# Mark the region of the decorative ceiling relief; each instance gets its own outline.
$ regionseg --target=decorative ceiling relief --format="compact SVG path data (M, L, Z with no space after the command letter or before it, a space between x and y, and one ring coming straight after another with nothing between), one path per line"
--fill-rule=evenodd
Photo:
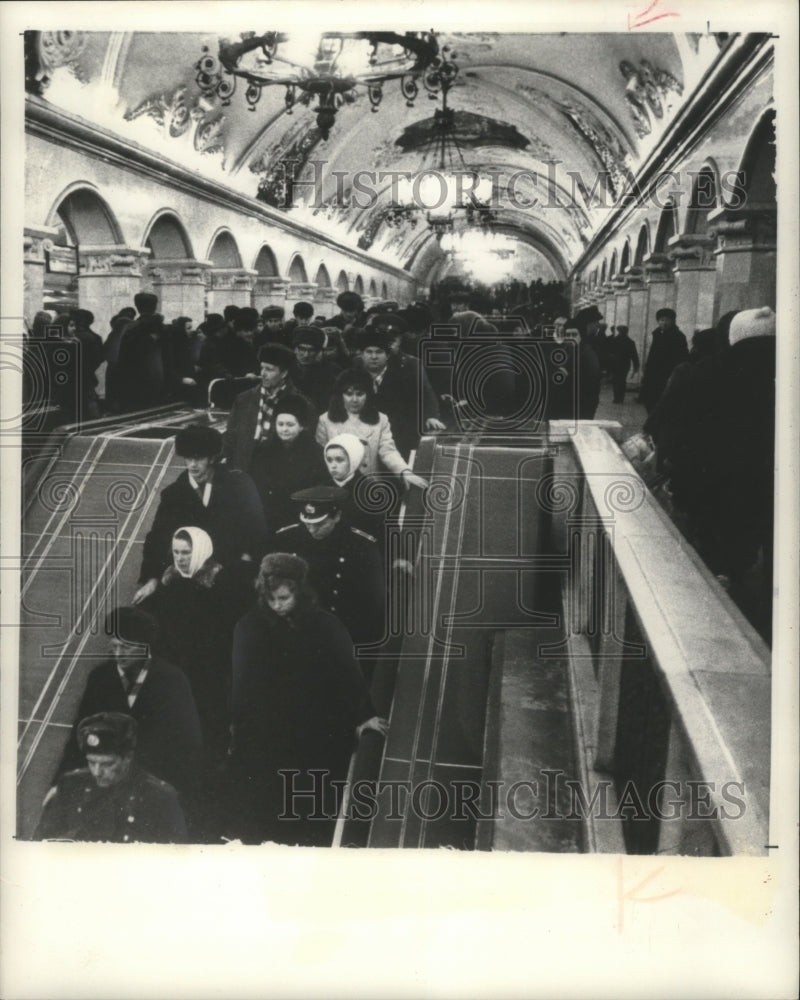
M86 32L76 31L25 31L24 38L25 81L26 90L41 97L51 83L53 74L59 67L66 67L82 84L87 82L86 71L81 60L86 45L87 37Z
M560 99L547 94L539 88L519 83L516 90L538 102L547 102L558 111L591 147L605 170L610 194L616 199L629 182L632 174L628 165L629 155L623 145L610 129L601 123L597 116L587 107L574 99ZM587 207L591 207L591 201L588 190L579 181L579 187ZM546 159L554 159L552 152Z
M277 147L271 150L265 150L249 164L249 171L261 175L256 195L257 199L273 207L285 210L290 209L294 203L294 188L301 171L307 162L311 153L322 139L322 133L316 125L302 122L286 133Z
M638 137L643 138L651 133L653 128L653 118L662 119L672 108L674 102L672 95L682 96L684 86L670 72L656 68L647 60L642 59L637 69L631 62L624 60L620 62L619 69L626 81L625 97Z
M125 112L124 117L126 121L134 121L144 116L151 118L166 137L181 138L194 126L193 145L195 150L201 153L216 153L224 151L223 127L226 118L199 94L192 99L187 98L187 87L181 87L170 93L164 93L147 99L136 107Z
M465 148L473 148L481 146L499 146L514 149L527 149L530 141L518 132L515 126L486 116L464 111L454 111L452 115L452 126L450 134L458 145ZM432 148L436 143L441 131L439 118L433 117L409 125L395 142L404 152Z

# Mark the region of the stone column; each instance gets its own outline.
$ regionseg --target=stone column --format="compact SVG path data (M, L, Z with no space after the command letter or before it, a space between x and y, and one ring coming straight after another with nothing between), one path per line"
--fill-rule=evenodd
M286 304L287 316L291 316L295 304L300 301L307 301L313 303L317 287L314 283L290 282L287 289L286 298Z
M616 298L614 292L614 287L611 281L606 281L603 286L604 299L603 304L599 306L604 315L609 331L612 326L616 327Z
M253 291L257 277L257 271L240 268L221 268L211 267L207 273L207 312L212 313L222 313L226 305L234 305L240 307L251 307L253 300Z
M656 313L663 308L674 308L675 298L675 284L673 278L671 260L664 254L651 254L643 260L644 278L649 290L646 314L644 322L644 333L642 346L639 350L642 371L650 345L650 338L657 324L656 319Z
M649 288L644 277L643 269L637 267L629 273L629 310L628 317L629 337L635 344L641 363L645 352L648 333L647 321L648 317ZM634 387L639 385L639 375L631 383Z
M24 294L23 303L24 317L28 324L32 324L34 314L43 309L44 295L45 253L53 248L52 240L58 232L56 228L49 227L45 228L25 228L23 241L24 257L23 272Z
M290 282L286 279L275 276L260 276L256 278L253 294L253 306L261 312L266 306L280 306L286 309L286 296Z
M715 318L733 309L747 309L768 306L774 309L776 302L776 260L777 220L775 207L754 205L735 211L723 208L716 210L709 215L711 230L717 238L717 246L713 253L716 260L716 284L713 309Z
M705 235L678 235L670 239L668 256L674 262L676 324L684 333L690 346L694 330L710 327L714 320L714 302L716 279L716 267L712 251L714 242L713 237Z
M615 305L614 309L615 313L615 325L630 325L628 320L630 303L628 289L628 281L627 276L621 275L617 275L611 281L614 291Z
M166 322L170 322L179 316L188 316L197 324L203 321L206 310L205 306L206 290L205 273L209 267L208 263L184 258L183 260L155 260L147 268L148 285L159 298L158 312L162 314Z
M316 313L331 318L338 310L335 304L338 293L332 288L317 288L314 295L313 302Z
M110 321L120 309L126 306L133 307L134 295L142 289L142 271L150 255L150 249L103 245L99 246L84 246L79 249L79 260L80 268L78 276L79 306L89 310L95 315L93 329L105 339L109 333Z

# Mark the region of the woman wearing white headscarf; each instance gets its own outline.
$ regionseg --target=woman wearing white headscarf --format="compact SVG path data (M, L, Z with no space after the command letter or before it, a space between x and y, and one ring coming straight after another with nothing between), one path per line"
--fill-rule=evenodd
M387 515L395 509L400 498L394 479L364 474L360 467L364 459L365 447L362 441L353 434L344 433L332 437L324 447L324 456L332 484L341 489L343 498L342 507L343 515L349 524L375 537L383 549L384 539L384 523Z
M160 651L164 658L182 669L189 680L200 717L207 762L211 765L222 762L227 745L227 709L233 624L243 608L237 608L233 590L221 565L214 560L212 541L207 532L197 527L188 526L177 529L172 536L173 563L164 571L158 589L142 606L157 618L160 628Z

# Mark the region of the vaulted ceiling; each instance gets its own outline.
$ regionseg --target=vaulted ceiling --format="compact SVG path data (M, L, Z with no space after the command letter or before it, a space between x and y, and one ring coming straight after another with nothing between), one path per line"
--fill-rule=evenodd
M248 107L240 85L227 105L198 87L196 65L205 48L216 55L221 37L216 33L72 33L51 47L51 82L44 97L245 193L256 196L352 246L356 246L406 268L422 278L440 270L446 254L421 215L391 226L392 174L400 171L412 177L436 164L424 138L441 99L430 100L423 90L410 107L397 84L386 83L381 106L372 114L365 92L340 108L327 140L321 135L312 108L296 106L288 113L282 86L266 87L254 111ZM640 164L717 54L724 39L709 36L627 32L623 34L438 33L436 38L460 68L449 98L466 166L492 178L496 231L524 244L541 257L543 274L566 275ZM296 173L291 206L286 206L286 165Z

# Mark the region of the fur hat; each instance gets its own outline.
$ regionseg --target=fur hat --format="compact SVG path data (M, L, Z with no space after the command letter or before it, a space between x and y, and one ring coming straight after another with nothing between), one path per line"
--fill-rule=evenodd
M337 306L342 310L346 310L352 312L358 312L363 310L363 300L358 293L351 291L343 291L338 296L336 302Z
M234 320L234 330L241 331L255 330L259 319L259 315L256 309L249 307L240 308Z
M121 712L103 712L83 719L78 723L77 738L81 751L85 754L106 754L124 757L133 752L136 746L137 724L134 718Z
M375 327L366 327L358 332L356 339L356 345L359 350L363 350L369 347L377 347L388 352L392 338L389 333L382 329Z
M268 306L263 309L261 315L263 320L265 321L273 319L281 320L284 318L285 312L284 308L276 305Z
M300 326L295 329L292 342L294 347L302 345L311 347L318 351L323 349L325 341L325 335L323 331L320 327L310 326Z
M300 320L310 320L314 314L314 308L313 304L306 301L301 301L296 303L293 309L293 315Z
M295 394L288 394L278 399L274 406L274 419L276 420L281 414L289 414L295 417L300 425L305 428L311 423L312 417L308 403L303 396Z
M154 294L146 292L141 292L134 295L134 305L140 314L151 314L156 311L158 304L158 297Z
M675 323L676 317L676 311L668 307L665 307L658 310L655 317L657 322L663 318L668 319Z
M284 345L276 343L265 343L258 351L258 362L273 365L286 371L291 371L296 362L294 355L290 349Z
M771 308L765 306L759 309L747 310L739 312L733 317L729 329L729 341L731 346L745 339L764 336L776 336L776 317Z
M105 627L107 634L118 638L126 642L134 644L150 645L154 644L158 636L158 625L156 620L153 616L138 608L130 606L115 608L106 618Z
M224 317L220 314L213 313L207 315L202 325L203 332L208 335L213 335L219 332L224 328L225 324Z
M222 454L223 440L222 435L216 429L200 424L193 424L179 430L176 435L175 442L175 451L178 456L184 458L204 458L215 459Z

